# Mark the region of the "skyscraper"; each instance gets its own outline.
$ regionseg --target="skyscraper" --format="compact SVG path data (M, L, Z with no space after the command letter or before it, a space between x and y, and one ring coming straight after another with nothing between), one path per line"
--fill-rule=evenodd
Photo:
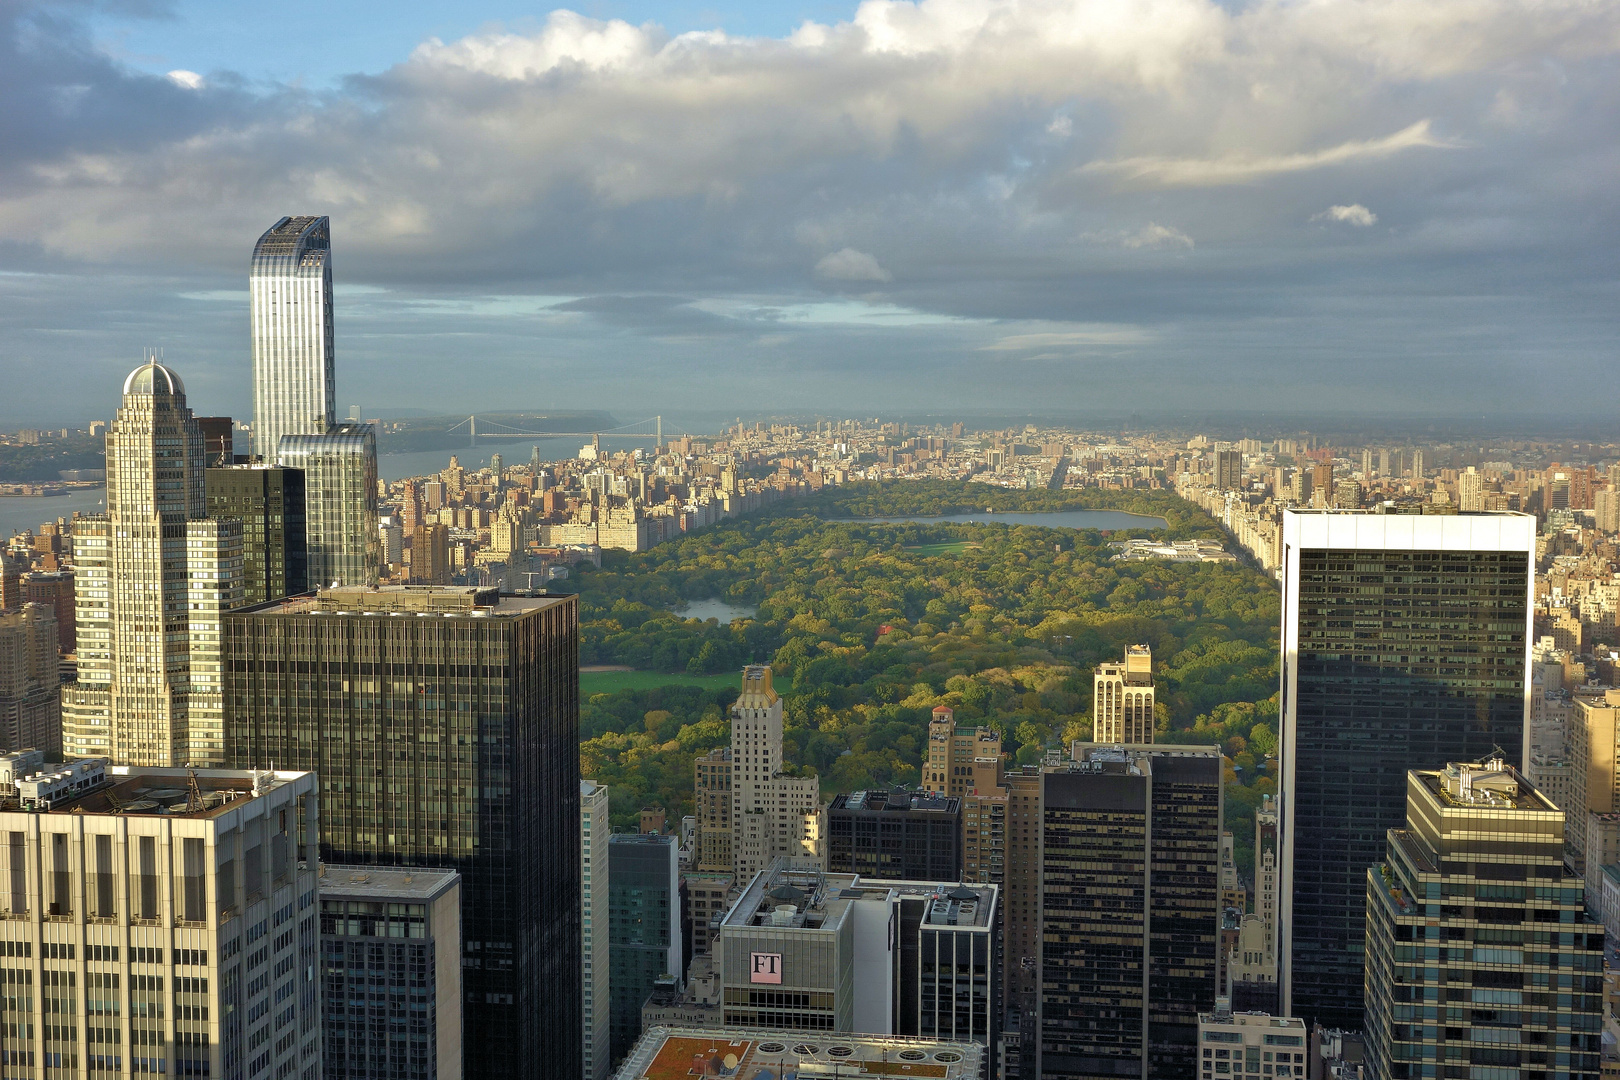
M1386 832L1405 822L1407 768L1436 768L1459 758L1482 760L1500 749L1511 763L1522 760L1530 708L1529 659L1535 518L1517 513L1428 516L1291 511L1284 513L1281 696L1283 842L1279 924L1284 1014L1347 1030L1361 1027L1365 900L1362 871L1382 859Z
M755 665L743 671L742 692L732 708L732 866L738 880L748 880L770 865L775 856L808 857L823 861L826 855L819 782L815 775L802 775L782 761L783 703L773 688L771 668Z
M609 863L608 842L611 831L608 787L589 780L580 780L581 912L582 1080L605 1080L611 1063L610 1042L610 968Z
M322 784L322 855L333 862L449 867L462 873L465 1075L547 1079L580 1075L581 913L576 601L571 597L514 597L469 587L330 589L308 598L239 609L226 617L232 760L316 770Z
M31 748L56 754L61 750L61 691L56 620L50 606L30 603L11 610L0 610L0 752Z
M220 625L222 613L239 603L242 585L241 523L206 519L203 437L187 405L182 381L171 369L151 361L132 372L124 383L122 404L106 436L107 514L77 521L74 532L78 678L63 694L63 751L68 756L99 756L134 765L220 764L224 761Z
M827 809L828 870L876 878L942 881L961 881L963 876L961 799L927 792L913 792L901 788L838 794Z
M308 581L315 587L374 585L379 579L382 559L377 493L376 426L369 423L343 423L322 434L290 434L281 439L278 464L301 471L304 475L306 548Z
M254 392L253 444L256 454L266 463L276 461L283 435L322 435L336 422L332 282L330 255L330 224L327 216L284 217L259 238L253 253L250 272L250 310Z
M1222 807L1222 757L1217 747L1163 745L1137 748L1076 744L1074 762L1043 771L1040 837L1042 886L1039 1031L1024 1033L1023 1066L1029 1076L1067 1080L1125 1077L1168 1080L1195 1075L1197 1017L1214 1007L1221 912L1218 878ZM1029 1043L1038 1039L1038 1068L1030 1069Z
M611 1054L615 1061L627 1054L641 1033L643 1006L661 975L683 979L679 886L679 853L674 836L650 834L615 834L607 842L610 944Z
M0 812L0 874L10 886L0 891L0 948L8 991L8 1021L0 1030L7 1075L76 1077L133 1075L308 1080L321 1076L322 1039L314 970L320 962L314 849L320 810L315 778L309 773L109 767L98 758L47 767L23 754L0 759L0 775L19 802Z
M933 709L929 725L929 740L927 757L922 766L922 788L928 791L956 796L963 796L972 787L975 762L983 760L1000 760L1002 753L1001 735L994 728L957 726L954 720L954 710L941 704Z
M1146 744L1153 742L1155 719L1155 693L1152 681L1152 663L1150 646L1143 644L1127 646L1123 662L1106 662L1098 666L1094 675L1094 742L1101 743Z
M260 603L302 593L309 588L306 532L304 476L300 470L261 464L214 466L206 470L207 508L211 519L240 521L243 529L243 604Z
M1407 821L1388 833L1386 856L1364 872L1367 936L1365 983L1369 1075L1389 1080L1458 1076L1598 1080L1604 1009L1604 927L1585 916L1583 880L1564 871L1564 814L1502 760L1409 771Z
M1216 489L1223 491L1240 490L1243 486L1243 456L1240 450L1216 450L1215 455L1215 467Z

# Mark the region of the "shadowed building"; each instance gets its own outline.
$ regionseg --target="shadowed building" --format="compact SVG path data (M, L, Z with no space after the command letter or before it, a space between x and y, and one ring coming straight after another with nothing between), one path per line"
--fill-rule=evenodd
M504 596L470 587L328 589L314 596L241 609L226 616L232 761L312 769L320 776L323 798L322 854L329 862L454 868L461 874L466 1073L470 1076L554 1078L580 1075L581 865L576 601L571 597Z
M213 467L206 469L207 507L211 519L240 521L243 533L243 604L256 604L305 592L308 588L304 477L301 470L256 464Z

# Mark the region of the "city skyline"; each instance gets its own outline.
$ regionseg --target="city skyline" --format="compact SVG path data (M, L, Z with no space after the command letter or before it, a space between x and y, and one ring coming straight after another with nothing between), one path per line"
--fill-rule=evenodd
M109 381L136 348L158 344L216 413L246 416L242 244L284 214L329 214L344 252L336 336L346 363L337 398L373 409L482 406L510 395L583 407L662 408L935 409L972 399L980 408L1131 412L1150 383L1156 410L1311 410L1355 416L1600 414L1603 400L1561 390L1602 376L1611 356L1614 193L1583 181L1606 134L1616 11L1603 6L1539 8L1506 0L1419 16L1403 6L1171 3L1164 9L872 3L766 17L745 9L662 14L630 5L482 27L419 4L385 35L393 53L323 42L307 83L300 59L245 61L241 41L254 20L181 4L153 21L129 10L84 17L25 4L8 8L0 35L16 122L0 187L0 287L12 391L0 423L66 415L81 407L54 376L64 364ZM683 374L673 383L645 378L648 362Z

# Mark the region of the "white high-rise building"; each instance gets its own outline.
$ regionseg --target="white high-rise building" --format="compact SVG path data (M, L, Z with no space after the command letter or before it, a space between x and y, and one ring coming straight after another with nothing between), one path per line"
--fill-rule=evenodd
M318 793L315 773L110 767L96 758L48 767L28 753L0 757L2 787L22 807L0 811L0 958L9 997L0 1042L8 1076L61 1077L156 1075L272 1080L319 1080L322 1074L321 967L317 881Z
M1151 646L1140 644L1126 647L1123 662L1105 662L1096 669L1094 676L1094 742L1112 744L1149 744L1153 742L1155 723L1155 692L1152 680Z
M220 621L223 613L242 601L242 535L240 522L206 519L203 437L185 399L184 385L171 369L151 361L132 372L124 383L122 405L106 436L107 514L77 521L74 530L79 678L63 692L63 752L70 757L106 757L120 763L149 766L216 765L224 762L224 707Z
M582 984L582 1060L584 1080L605 1080L611 1066L610 1037L611 1018L609 978L610 968L609 895L609 794L607 786L588 780L580 780Z
M779 856L826 860L818 777L789 775L782 760L783 728L783 702L773 689L771 667L755 664L744 669L742 693L732 707L732 867L738 881L750 880Z
M323 435L337 420L335 409L334 339L329 217L284 217L261 236L253 252L250 274L250 312L254 391L253 447L266 463L275 462L283 435Z

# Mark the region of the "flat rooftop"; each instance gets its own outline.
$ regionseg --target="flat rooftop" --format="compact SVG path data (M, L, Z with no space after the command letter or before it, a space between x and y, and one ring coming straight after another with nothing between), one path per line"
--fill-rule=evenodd
M962 1080L978 1076L983 1048L977 1044L836 1032L776 1032L722 1028L700 1029L655 1026L644 1032L616 1074L616 1080L687 1080L692 1077L726 1077L730 1080L780 1080L784 1077L885 1076Z
M376 616L512 617L566 602L571 597L502 594L493 589L465 586L423 586L390 585L374 587L340 587L236 609L228 614Z
M970 927L989 927L995 916L997 889L994 885L965 885L961 883L864 879L855 874L823 872L811 865L781 859L770 868L757 874L726 912L721 929L763 928L835 931L856 902L882 902L908 897L925 900L931 904L926 923Z
M110 782L78 795L54 796L48 814L139 815L190 818L213 818L254 797L256 775L260 794L265 794L311 773L208 769L144 768L133 766L111 766L106 770Z
M411 902L428 903L459 883L459 874L454 870L437 868L393 867L321 863L318 886L321 898L385 902Z

